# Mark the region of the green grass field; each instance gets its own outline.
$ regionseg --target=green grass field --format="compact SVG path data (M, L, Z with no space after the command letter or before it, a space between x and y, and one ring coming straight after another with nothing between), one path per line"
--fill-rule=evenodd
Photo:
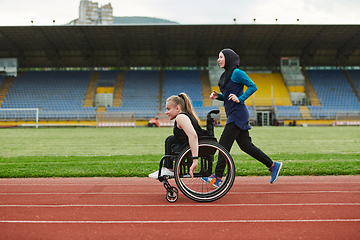
M160 160L164 153L164 142L167 136L172 134L172 128L153 128L140 127L136 128L44 128L37 129L29 128L0 129L0 178L27 177L126 177L135 176L144 177L158 168ZM250 133L254 144L276 161L280 161L284 163L281 175L360 175L360 127L253 127ZM237 176L266 176L270 174L265 166L241 151L235 142L231 152L235 162ZM218 126L215 130L215 136L219 139L223 128Z

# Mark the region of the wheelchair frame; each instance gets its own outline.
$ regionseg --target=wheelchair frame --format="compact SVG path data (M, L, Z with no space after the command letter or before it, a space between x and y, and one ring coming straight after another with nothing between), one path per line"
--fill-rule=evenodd
M166 190L166 199L170 202L176 202L178 198L178 189L170 184L168 180L174 177L177 186L183 194L194 201L203 202L209 202L217 200L224 196L231 188L235 179L235 166L232 158L228 151L218 143L214 135L214 120L210 114L218 114L220 110L211 110L207 115L207 121L206 128L208 136L199 138L199 160L198 169L200 169L199 173L194 173L194 179L189 174L190 167L192 164L192 159L190 146L188 144L184 146L180 152L176 152L171 155L164 155L160 160L158 176L158 180L163 183L164 187ZM223 182L220 187L216 188L204 182L200 177L209 177L212 173L214 160L214 156L217 151L222 155L225 161L226 175ZM174 176L169 176L167 175L161 176L161 170L166 158L175 161Z

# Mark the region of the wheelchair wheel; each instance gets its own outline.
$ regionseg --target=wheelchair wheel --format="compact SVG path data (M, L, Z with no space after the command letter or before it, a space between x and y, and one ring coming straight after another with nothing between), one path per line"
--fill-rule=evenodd
M217 200L224 196L231 188L235 179L235 166L232 158L228 151L217 142L209 140L200 141L199 139L199 155L198 166L194 173L194 179L189 174L189 170L192 163L192 158L190 146L185 147L179 154L175 162L174 173L175 180L178 187L183 194L194 201L203 202L209 202ZM218 187L211 185L203 180L202 177L207 177L214 174L219 155L222 156L225 161L223 161L224 171L222 179L222 184Z
M166 197L167 201L172 203L176 201L177 201L178 197L178 192L177 188L173 187L170 188L172 189L168 189L166 193Z

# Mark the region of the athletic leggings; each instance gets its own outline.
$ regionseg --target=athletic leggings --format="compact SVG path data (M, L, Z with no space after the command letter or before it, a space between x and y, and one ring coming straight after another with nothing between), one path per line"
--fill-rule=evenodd
M172 155L173 151L180 151L183 145L184 144L177 140L177 139L174 135L172 135L168 137L167 138L165 141L165 155ZM169 169L173 169L173 160L171 160L168 158L166 158L164 162L164 167L168 168Z
M248 130L243 130L237 127L235 123L230 123L225 126L219 142L219 144L226 148L230 153L230 151L235 139L241 150L261 162L269 168L270 168L273 162L270 158L252 143ZM222 177L224 170L227 164L221 154L219 156L218 162L215 171L216 177Z

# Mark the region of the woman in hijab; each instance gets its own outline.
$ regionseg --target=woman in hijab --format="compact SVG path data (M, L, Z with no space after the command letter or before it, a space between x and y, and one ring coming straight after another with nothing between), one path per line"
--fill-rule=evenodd
M235 139L241 150L253 157L268 167L271 174L271 178L270 183L273 183L276 179L282 167L282 163L274 162L264 153L251 142L251 138L248 131L251 127L249 123L249 113L244 101L248 98L257 90L257 86L255 84L247 75L244 71L238 69L240 61L239 55L230 49L223 49L219 54L218 62L221 68L225 68L225 72L221 75L218 85L222 94L215 91L211 93L210 98L214 100L216 99L224 102L225 111L227 116L227 122L220 139L219 144L225 147L230 153L230 151ZM204 177L201 179L218 188L222 182L222 177L225 167L225 161L219 156L218 162L214 174L209 177ZM244 86L247 86L247 89L244 93Z

